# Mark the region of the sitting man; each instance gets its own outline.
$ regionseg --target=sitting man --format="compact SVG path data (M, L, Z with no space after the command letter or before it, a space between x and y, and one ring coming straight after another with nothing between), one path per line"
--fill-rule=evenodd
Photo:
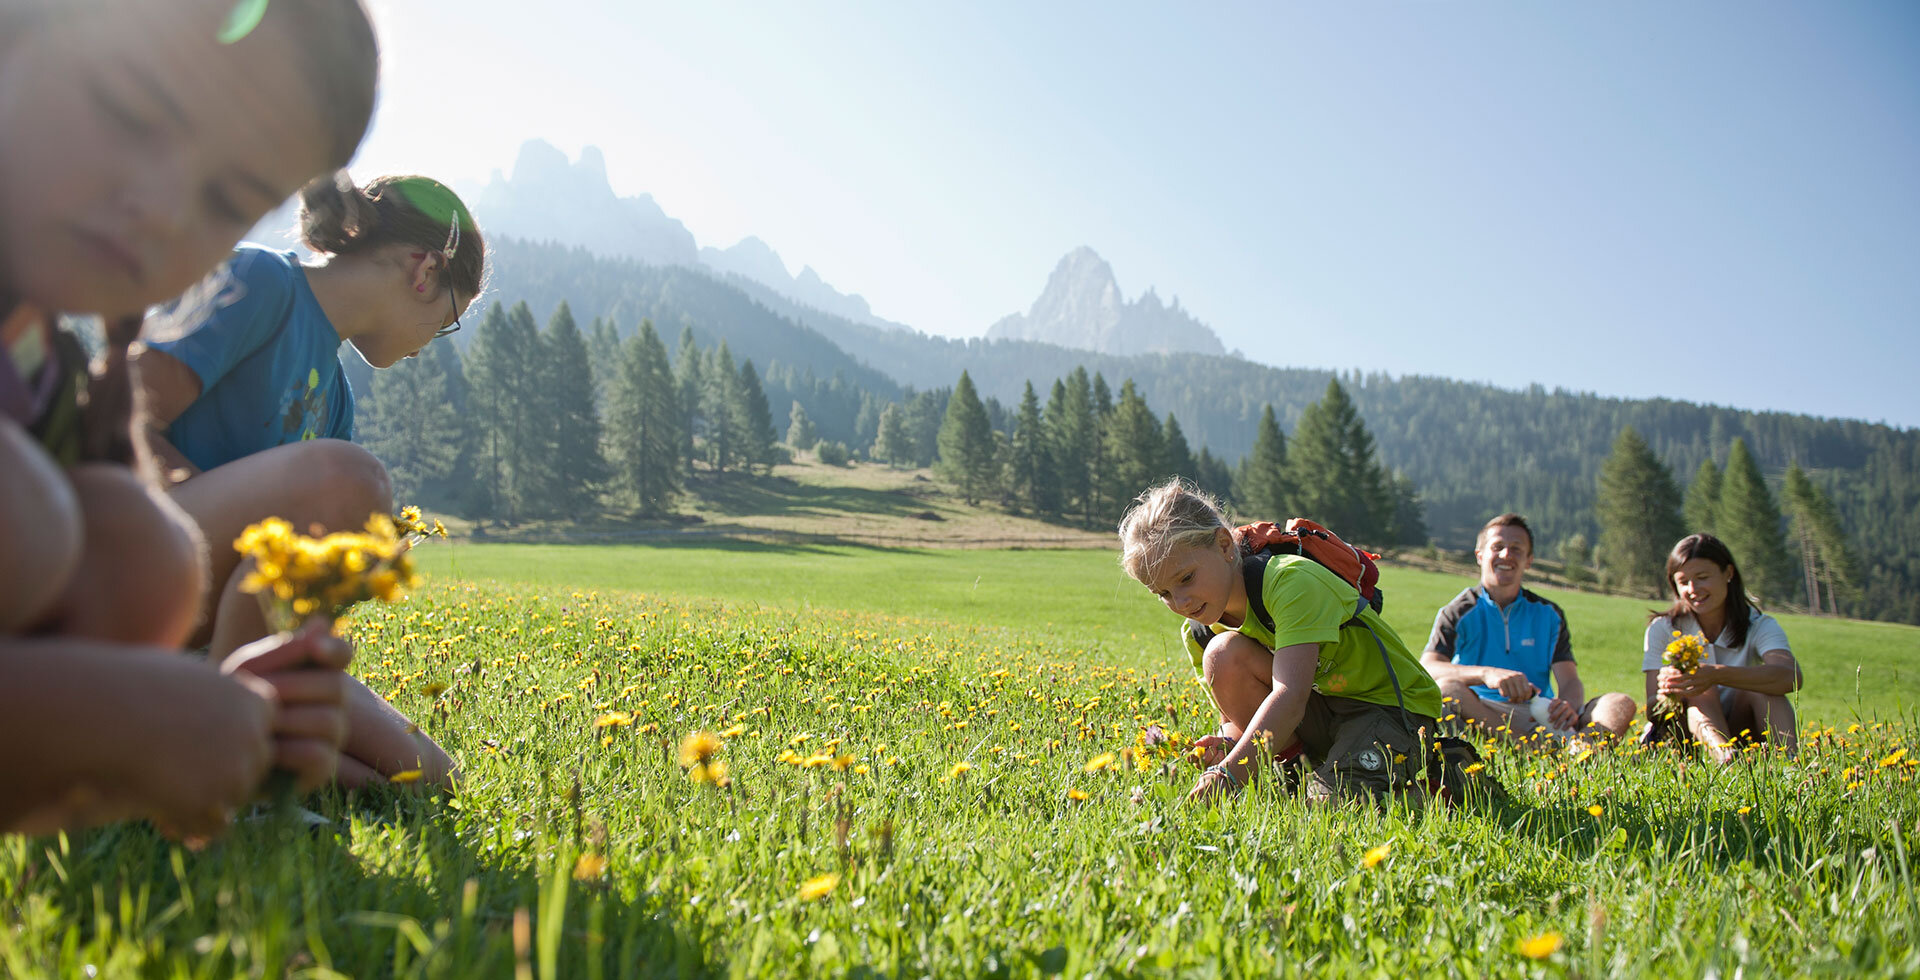
M1439 610L1421 662L1438 682L1452 714L1490 730L1521 739L1542 730L1616 737L1624 734L1636 713L1636 704L1628 695L1610 692L1588 700L1572 654L1566 617L1558 605L1522 587L1523 574L1530 566L1534 540L1523 516L1508 512L1492 519L1479 531L1475 552L1481 580ZM1543 713L1532 704L1536 698L1546 699Z

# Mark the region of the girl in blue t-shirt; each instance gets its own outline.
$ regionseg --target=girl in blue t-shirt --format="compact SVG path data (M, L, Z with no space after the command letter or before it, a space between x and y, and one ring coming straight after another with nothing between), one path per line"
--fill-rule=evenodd
M221 269L148 326L149 341L138 359L154 446L176 480L169 493L207 534L214 591L201 637L216 657L269 632L256 599L238 590L245 571L229 543L248 525L271 515L298 526L357 531L373 513L393 513L392 487L382 463L352 440L354 399L339 358L343 340L376 368L389 367L460 327L460 316L481 291L485 272L485 246L470 211L449 188L425 176L386 176L357 188L343 176L338 182L313 184L302 192L301 237L318 258L304 265L296 254L243 244ZM375 694L353 681L348 689L353 713L339 779L348 787L379 781L397 772L419 770L428 786L450 778L453 764L443 751Z
M137 467L129 350L145 307L175 295L213 267L248 227L314 175L334 171L354 154L371 115L377 56L372 28L357 0L170 0L14 0L0 5L0 741L32 749L0 755L0 831L41 831L123 817L147 817L177 835L216 832L275 764L313 786L333 773L344 717L340 679L351 648L322 629L252 645L218 666L176 653L198 614L201 540L192 523L152 490ZM90 373L51 321L55 312L98 313L107 323L103 368Z

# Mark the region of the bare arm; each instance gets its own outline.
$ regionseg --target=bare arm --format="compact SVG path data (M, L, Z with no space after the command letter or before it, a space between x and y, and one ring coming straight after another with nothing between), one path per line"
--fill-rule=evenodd
M1422 653L1421 664L1437 682L1458 681L1465 684L1486 686L1499 691L1506 700L1517 703L1526 701L1538 693L1537 688L1520 672L1495 667L1455 664L1445 655L1433 649Z
M1584 684L1579 675L1576 662L1570 661L1561 661L1552 664L1551 668L1558 693L1557 699L1571 704L1577 710L1586 703Z
M173 476L183 470L188 478L201 472L168 439L166 433L172 422L199 398L202 388L199 376L184 363L164 352L140 346L135 348L133 363L141 387L147 425L147 442L163 473L167 474L169 483L180 481Z
M1269 747L1267 751L1284 747L1294 742L1296 730L1303 716L1319 655L1319 644L1308 643L1292 645L1273 652L1273 688L1256 711L1247 730L1228 754L1224 762L1237 780L1244 783L1256 777L1260 768L1257 764L1261 743Z
M1770 695L1785 695L1798 690L1802 684L1802 675L1792 654L1783 650L1763 652L1760 665L1741 667L1703 663L1697 672L1712 684Z

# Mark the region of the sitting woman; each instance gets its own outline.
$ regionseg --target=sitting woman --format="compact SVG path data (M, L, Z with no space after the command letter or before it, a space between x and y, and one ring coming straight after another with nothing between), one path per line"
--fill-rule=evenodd
M1649 706L1662 694L1685 703L1687 730L1721 763L1735 758L1734 737L1763 739L1791 757L1797 752L1796 719L1787 695L1801 687L1802 677L1781 625L1749 600L1734 558L1725 544L1710 534L1693 534L1676 543L1666 562L1666 577L1676 601L1665 613L1653 613L1646 632L1643 664ZM1698 635L1706 647L1699 668L1687 673L1663 664L1663 653L1676 633Z
M417 176L382 177L359 189L342 176L314 182L302 191L302 241L321 258L304 266L295 254L242 244L223 268L169 311L150 320L138 364L156 454L170 476L172 499L199 524L209 544L212 591L210 614L198 637L216 659L269 631L255 597L238 590L245 571L231 544L246 526L267 517L281 517L300 529L359 530L371 515L393 513L392 487L383 464L353 442L353 396L340 361L339 345L346 340L375 368L387 368L458 328L460 315L482 289L485 248L469 211L453 192L437 181ZM380 781L399 772L419 770L424 785L446 784L454 767L448 755L381 698L358 683L350 685L350 720L338 779L349 788Z

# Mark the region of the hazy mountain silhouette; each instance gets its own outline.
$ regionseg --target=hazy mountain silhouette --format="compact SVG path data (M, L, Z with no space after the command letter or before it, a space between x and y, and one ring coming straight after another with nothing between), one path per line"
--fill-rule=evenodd
M1151 287L1136 302L1126 302L1110 265L1089 247L1082 246L1067 254L1054 269L1043 292L1026 314L1010 314L987 329L986 338L998 340L1029 340L1112 355L1184 352L1225 355L1225 349L1215 332L1180 308L1177 297L1171 305L1164 304Z

